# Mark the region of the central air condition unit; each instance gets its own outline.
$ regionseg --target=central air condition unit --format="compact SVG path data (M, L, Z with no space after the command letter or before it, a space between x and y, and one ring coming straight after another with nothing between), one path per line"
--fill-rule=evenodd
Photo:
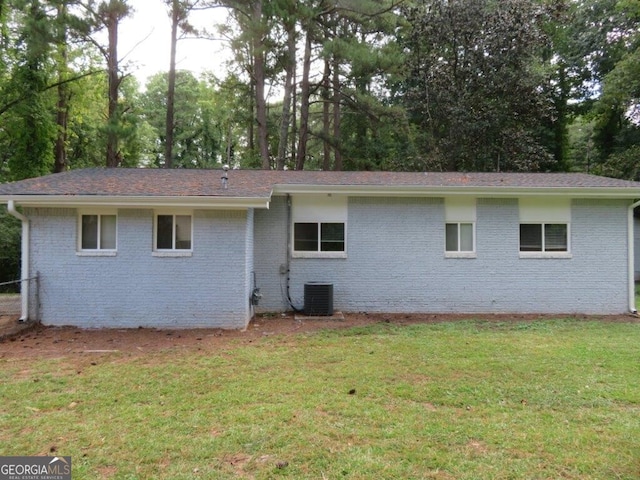
M333 315L333 284L329 283L315 282L310 282L304 284L304 311L305 315L329 316Z

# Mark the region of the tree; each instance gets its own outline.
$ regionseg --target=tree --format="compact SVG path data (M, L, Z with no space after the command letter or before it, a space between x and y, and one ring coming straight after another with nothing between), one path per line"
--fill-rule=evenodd
M635 2L617 2L616 13L622 20L610 37L618 46L619 59L602 78L602 93L593 109L595 125L594 139L599 150L601 160L604 164L604 170L608 172L621 172L617 176L633 179L638 179L637 155L640 142L640 30L637 26L640 19L640 6Z
M131 10L125 0L108 0L100 2L96 10L91 10L94 18L95 25L98 30L107 29L108 43L106 47L95 41L93 42L105 58L107 65L108 89L108 113L106 130L107 134L106 157L106 166L111 168L119 166L122 161L122 155L119 149L119 142L121 134L121 117L123 113L119 103L119 91L123 76L120 72L120 61L118 55L118 30L121 20L130 14Z
M407 124L403 109L392 101L391 78L401 72L404 58L395 37L395 33L402 23L397 10L397 1L381 2L359 2L350 8L348 3L332 13L330 19L331 35L324 45L323 53L334 70L332 84L334 92L331 104L333 111L333 134L324 141L334 153L333 170L352 169L376 170L389 168L394 156L399 153L392 131L396 130L398 139L405 144L410 138L406 133Z
M537 21L542 14L540 7L527 0L507 0L499 2L489 2L482 0L420 1L416 7L407 10L410 27L406 40L410 72L407 82L406 104L414 122L422 129L422 161L427 169L485 171L516 170L548 170L553 164L553 159L543 146L537 130L550 113L548 98L541 93L540 86L548 82L536 61L547 41Z
M283 94L282 109L280 121L280 129L278 139L278 145L276 159L276 170L282 170L285 168L286 160L286 152L288 147L289 131L291 124L291 105L293 100L295 84L294 80L297 61L296 58L296 45L297 39L295 10L292 8L294 4L285 4L282 14L283 23L286 36L286 47L283 57L285 75L283 87Z
M19 12L21 22L19 26L15 57L16 61L7 90L10 96L22 99L15 105L11 121L6 126L7 133L12 142L12 149L8 162L11 178L15 180L43 175L51 171L53 160L52 142L55 135L55 125L50 114L51 108L50 99L45 93L51 74L50 51L51 33L47 16L43 5L37 0L17 3L21 8Z
M197 32L192 25L188 23L188 16L191 10L194 9L199 2L198 0L164 0L169 8L169 13L171 21L170 62L169 66L167 91L166 120L165 160L164 164L165 168L171 168L173 165L174 123L175 94L176 82L176 57L177 43L179 39L179 30L181 35Z
M270 169L270 154L268 145L267 102L265 95L266 71L267 57L269 49L269 43L266 38L270 28L270 11L266 9L263 0L251 0L233 1L221 0L221 4L231 9L232 15L240 29L240 34L230 42L236 53L237 60L242 63L251 80L252 93L251 98L252 104L255 114L254 120L257 128L255 137L257 141L259 158L263 169ZM223 35L230 35L231 30L228 26L222 29ZM253 145L253 132L250 136Z
M221 147L221 126L218 118L221 113L215 106L215 91L209 85L196 79L191 72L178 70L176 76L175 105L173 131L174 137L173 166L183 168L212 168L222 156ZM165 145L166 141L166 94L169 75L165 73L160 73L151 77L147 83L145 93L141 96L140 106L145 116L146 122L153 128L155 148L151 150L154 166L166 167Z

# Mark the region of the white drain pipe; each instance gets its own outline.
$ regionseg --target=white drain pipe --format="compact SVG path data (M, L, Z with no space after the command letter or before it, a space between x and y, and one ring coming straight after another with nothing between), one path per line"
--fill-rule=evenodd
M20 322L28 321L29 311L29 257L30 231L28 218L16 210L14 201L9 199L7 206L8 213L18 219L22 221L21 250L21 313Z
M640 205L640 201L636 201L628 207L628 287L629 311L633 314L637 314L637 311L635 303L635 266L634 240L635 242L634 233L634 209Z

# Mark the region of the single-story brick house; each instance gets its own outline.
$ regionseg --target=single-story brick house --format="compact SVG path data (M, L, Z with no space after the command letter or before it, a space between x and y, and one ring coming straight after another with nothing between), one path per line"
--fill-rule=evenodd
M23 222L23 279L39 275L39 288L23 288L23 318L38 316L44 324L89 327L245 327L255 312L279 312L304 307L307 286L327 285L332 307L343 311L461 313L618 314L635 310L633 210L640 195L640 183L582 174L341 172L232 170L83 169L0 185L0 201Z

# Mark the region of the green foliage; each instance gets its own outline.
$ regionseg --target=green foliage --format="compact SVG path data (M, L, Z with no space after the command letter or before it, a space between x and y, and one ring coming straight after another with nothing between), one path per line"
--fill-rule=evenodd
M14 109L12 122L6 126L7 136L12 139L13 148L7 161L11 179L16 180L43 175L51 171L53 163L53 153L51 147L55 134L55 126L50 112L51 100L45 93L51 75L50 50L50 42L51 34L47 16L42 5L37 1L22 4L22 20L15 52L15 64L6 91L21 100Z
M584 98L577 104L593 126L589 141L590 164L594 165L594 172L626 178L635 178L634 169L631 163L636 146L640 140L640 125L637 111L640 94L640 84L638 80L638 71L640 36L637 26L640 17L636 2L620 2L612 0L583 0L576 5L572 28L573 50L584 66L583 85Z
M258 168L262 165L259 153L253 146L252 141L249 136L250 126L254 121L252 114L251 104L249 100L251 93L251 88L236 75L230 74L225 78L219 81L214 75L210 75L203 79L203 96L202 101L206 102L206 110L212 114L219 126L221 162L234 166L246 168Z
M595 166L593 173L616 178L636 181L640 181L640 138L636 143L622 150L618 153L611 154L604 163Z
M495 3L482 0L448 2L439 0L422 2L407 12L411 27L405 38L410 71L407 81L406 104L412 119L422 130L421 146L426 165L435 170L466 170L477 171L514 170L531 171L548 169L553 162L541 143L536 130L550 115L549 102L539 89L546 81L543 70L536 68L536 60L546 43L546 38L536 20L540 15L539 8L527 0L512 0Z
M6 208L0 209L0 283L12 281L20 279L21 224L19 220L7 213ZM16 291L17 285L0 287L0 292L5 292Z
M630 0L416 0L405 2L378 0L330 2L315 0L233 1L217 0L198 5L227 7L231 12L222 30L235 54L226 71L197 78L180 71L176 99L175 165L183 167L212 167L222 162L247 168L265 167L262 136L267 135L268 165L293 168L304 138L304 168L375 170L496 170L547 171L584 170L634 178L633 157L640 139L640 43L638 2ZM143 93L120 64L115 75L119 98L110 121L107 102L108 82L105 74L82 75L104 69L109 50L95 35L130 11L124 0L81 2L77 0L0 0L0 182L52 172L55 139L62 131L68 168L104 165L109 135L118 139L117 161L124 166L163 166L167 81L159 73ZM294 70L290 45L298 46L296 87L288 114L280 96L286 75ZM163 4L178 7L180 32L192 32L193 0L164 0ZM256 60L265 63L260 77L265 87L266 129L257 121ZM309 79L302 79L301 46L306 37L310 38L312 67ZM58 98L57 81L64 81L66 127L56 125ZM301 137L302 85L308 86L308 134Z
M218 122L218 113L215 109L215 91L204 82L198 81L189 71L176 71L174 126L173 167L181 168L212 168L218 163L221 156L221 126ZM146 86L146 92L141 96L140 105L146 120L153 129L155 147L150 153L153 159L152 163L159 167L164 165L166 114L167 74L159 73L150 78Z

